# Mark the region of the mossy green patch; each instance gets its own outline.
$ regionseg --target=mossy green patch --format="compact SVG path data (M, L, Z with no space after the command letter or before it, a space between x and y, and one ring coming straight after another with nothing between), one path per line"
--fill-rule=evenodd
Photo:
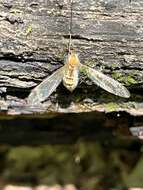
M112 75L112 77L122 82L123 82L127 85L135 84L139 81L136 81L134 75L133 74L127 75L127 76L122 74L122 73L117 72L113 72Z
M111 112L118 111L119 107L120 108L119 104L113 102L109 102L111 103L108 103L104 105L105 107L106 112Z
M115 63L110 66L114 69L118 67L119 67L119 65Z
M123 109L124 110L133 108L137 109L138 106L137 105L135 102L124 102L120 103L110 102L111 103L104 104L105 110L106 112L110 112L119 111Z
M25 35L28 36L31 32L32 34L33 29L32 25L29 25L26 31Z
M136 84L137 82L132 76L128 76L127 78L127 82L130 84Z
M112 75L113 78L118 79L123 76L121 73L117 72L113 72Z

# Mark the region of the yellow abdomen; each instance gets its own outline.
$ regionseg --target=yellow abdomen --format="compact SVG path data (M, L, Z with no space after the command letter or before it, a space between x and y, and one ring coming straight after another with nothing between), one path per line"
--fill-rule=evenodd
M76 87L78 83L78 76L79 70L78 66L79 64L79 60L77 54L76 54L73 52L71 52L68 56L67 65L65 67L63 79L63 83L64 85L68 90L73 91Z

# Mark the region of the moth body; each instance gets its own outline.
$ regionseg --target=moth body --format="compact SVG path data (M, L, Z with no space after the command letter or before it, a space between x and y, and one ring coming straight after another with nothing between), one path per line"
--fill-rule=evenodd
M64 85L68 90L72 92L76 87L78 83L79 79L79 63L80 65L79 59L77 55L74 51L71 51L68 56L65 64L65 67L63 75L63 83Z

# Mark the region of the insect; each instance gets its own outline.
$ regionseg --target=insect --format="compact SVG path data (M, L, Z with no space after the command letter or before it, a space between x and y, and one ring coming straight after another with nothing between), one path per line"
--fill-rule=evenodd
M55 71L54 73L41 82L38 86L33 89L28 97L28 103L32 104L36 104L44 101L55 91L59 84L63 81L63 85L71 92L77 87L79 79L79 72L82 72L88 76L94 83L102 88L107 91L111 93L121 97L128 98L130 97L130 94L126 87L125 87L120 83L112 78L106 75L101 72L80 63L80 61L77 54L74 50L70 50L66 59L64 66Z
M64 66L55 71L54 73L41 82L38 86L33 89L27 99L28 103L31 104L36 104L44 101L54 92L62 80L64 85L71 92L77 87L79 79L79 72L82 72L88 76L94 83L102 88L107 91L118 96L120 96L126 98L130 97L130 93L129 92L122 84L115 80L105 75L99 71L94 70L94 69L80 63L80 61L78 57L78 55L74 49L75 48L70 48L74 45L71 43L72 37L71 39L72 33L72 10L73 0L69 0L70 4L70 13L69 34L69 52L67 58L66 58Z

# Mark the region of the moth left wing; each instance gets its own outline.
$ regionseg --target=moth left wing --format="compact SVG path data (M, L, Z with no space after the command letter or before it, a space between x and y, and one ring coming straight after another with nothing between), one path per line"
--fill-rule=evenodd
M85 65L81 64L80 65L80 71L85 73L94 83L102 88L107 91L111 93L121 97L128 98L130 97L130 93L127 89L127 88L122 85L122 84L110 77L108 77L108 76Z
M33 89L27 99L27 102L30 104L37 104L47 99L58 86L61 82L63 77L63 74L64 66L62 67L54 72L54 73L45 79L37 86Z

